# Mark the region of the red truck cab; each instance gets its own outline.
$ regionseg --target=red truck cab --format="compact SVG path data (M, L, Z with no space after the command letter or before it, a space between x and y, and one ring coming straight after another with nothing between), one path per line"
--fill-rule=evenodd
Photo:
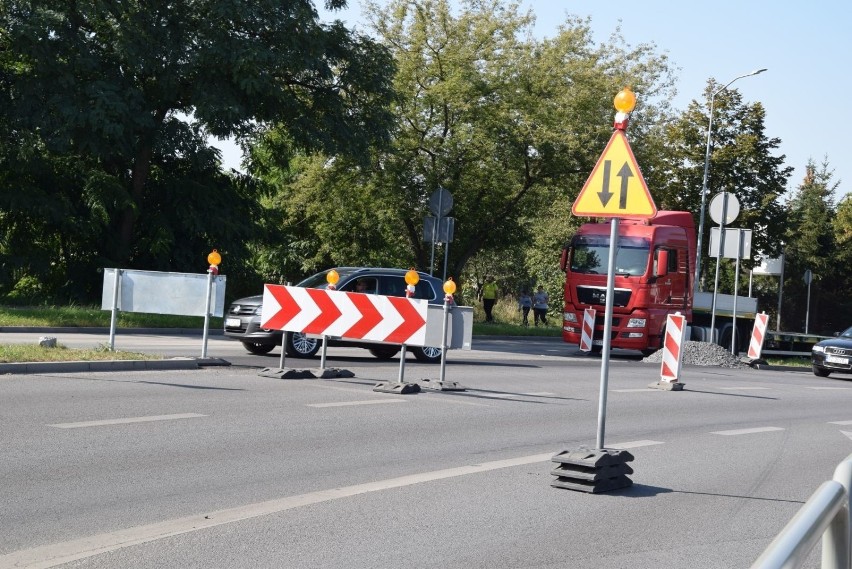
M648 354L660 348L663 329L668 314L678 312L685 315L688 322L692 322L693 282L696 254L695 230L691 212L659 211L653 218L642 220L619 219L618 224L618 246L615 267L611 347L638 350ZM564 293L563 338L566 343L579 344L584 310L591 307L597 310L593 338L593 350L602 347L610 244L611 222L583 224L563 250L560 265L566 276Z

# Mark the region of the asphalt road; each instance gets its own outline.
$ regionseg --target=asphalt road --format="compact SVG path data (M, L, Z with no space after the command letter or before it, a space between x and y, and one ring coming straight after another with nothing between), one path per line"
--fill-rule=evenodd
M615 354L609 365L604 447L626 449L634 455L632 487L596 495L551 487L552 456L564 449L595 448L601 383L601 361L554 340L476 340L472 351L450 351L445 380L459 383L465 391L428 391L407 395L374 392L375 384L398 380L399 361L379 362L359 348L330 348L328 365L353 371L352 378L283 380L258 375L261 368L278 366L278 354L262 357L245 354L238 343L211 336L208 354L235 364L191 371L54 373L0 376L2 456L0 463L0 567L357 568L611 568L748 567L815 490L852 451L852 382L800 372L690 367L683 369L684 392L649 390L660 369L629 354ZM189 356L200 350L200 336L120 335L116 348ZM440 367L407 359L405 380L437 379ZM70 348L100 344L104 338L56 334ZM805 566L819 566L818 550Z

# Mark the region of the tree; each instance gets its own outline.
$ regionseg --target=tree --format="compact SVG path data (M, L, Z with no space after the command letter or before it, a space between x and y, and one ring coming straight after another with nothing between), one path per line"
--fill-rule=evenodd
M195 208L216 186L225 184L220 213L228 211L225 194L253 187L249 180L223 180L210 171L197 189L174 186L188 170L186 160L216 165L218 157L206 142L208 136L231 137L247 142L272 125L282 125L294 147L364 157L368 149L387 141L391 117L386 107L392 96L393 63L386 49L368 38L346 30L341 23L321 24L310 0L261 0L247 3L224 0L184 1L72 2L8 0L0 6L0 123L5 129L6 156L23 158L25 144L38 150L32 162L75 163L76 179L64 180L62 196L91 209L82 216L102 220L107 227L97 245L98 255L115 263L139 263L149 254L145 237L149 220L179 208ZM39 187L42 193L57 193L44 180L8 178L2 192L9 194L24 181ZM181 247L173 227L157 226L164 230L153 240ZM209 223L225 221L217 213L198 206L197 213ZM37 205L27 200L30 224L38 218ZM345 7L343 0L326 0L329 8ZM178 226L186 219L172 219Z
M826 159L818 168L812 160L808 162L804 179L788 203L790 224L785 232L785 312L793 314L786 321L800 322L803 330L807 307L807 287L802 278L806 270L812 271L810 317L815 326L808 325L809 331L838 329L842 324L835 319L839 314L838 310L848 295L848 291L843 291L841 299L836 297L836 287L839 268L833 221L835 217L834 193L838 184L832 180L833 174Z
M740 214L733 226L752 230L752 251L754 259L761 253L770 256L780 255L780 243L786 227L785 211L781 200L793 168L784 166L785 155L773 156L781 142L778 138L767 137L764 124L765 111L761 103L745 104L736 88L721 91L715 98L706 208L715 194L724 191L734 193L740 204ZM684 112L665 129L664 163L648 175L660 189L655 197L659 209L675 209L693 212L698 228L709 115L697 101L692 101ZM707 255L711 222L708 214L705 220L704 251L698 254ZM708 101L719 85L710 79L705 92ZM749 269L752 263L748 261L743 265Z
M312 195L324 213L313 216L314 232L341 244L327 253L338 261L376 258L370 251L375 244L382 247L388 262L427 269L431 259L430 244L422 240L423 219L429 214L428 197L441 186L451 192L454 199L455 237L449 248L449 273L459 280L470 260L481 252L496 258L518 246L527 246L534 232L548 224L562 229L550 256L552 271L566 235L564 208L555 219L549 213L554 204L575 197L612 131L612 98L627 83L650 95L644 111L652 117L651 95L664 95L671 81L665 59L646 46L632 50L614 43L594 47L588 20L568 19L556 38L540 42L531 38L532 17L518 12L518 7L494 0L465 0L455 13L447 0L396 0L382 7L367 1L366 6L375 35L393 54L397 68L393 86L399 95L392 107L397 125L390 148L375 150L370 168L333 157L315 156L319 165L281 191L291 197L283 201L307 203L303 196ZM351 210L343 220L331 205L330 196L346 196ZM526 269L514 262L511 269L520 273Z

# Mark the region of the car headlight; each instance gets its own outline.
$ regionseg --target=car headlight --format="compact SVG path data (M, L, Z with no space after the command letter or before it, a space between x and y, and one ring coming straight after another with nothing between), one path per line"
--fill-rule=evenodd
M576 323L578 322L577 317L577 315L573 312L564 312L564 320L567 322Z
M823 353L825 352L825 348L822 346L816 345L812 347L812 352L817 353Z
M256 315L261 315L262 313L262 305L258 305L254 311L255 316Z
M642 318L630 318L627 324L627 328L644 328L646 324L646 319Z

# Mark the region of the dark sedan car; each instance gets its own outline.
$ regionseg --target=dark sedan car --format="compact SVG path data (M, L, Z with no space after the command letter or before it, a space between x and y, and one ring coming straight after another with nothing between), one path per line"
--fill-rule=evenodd
M225 315L224 328L225 336L241 341L249 352L255 354L266 354L282 344L283 331L260 328L263 295L257 295L236 300L229 307ZM406 291L405 270L389 268L338 267L334 269L340 275L335 290L403 297ZM301 333L286 332L286 352L288 356L306 358L314 356L321 346L321 340ZM428 300L430 304L443 304L443 284L441 280L421 272L414 293L414 298ZM328 346L339 345L364 347L379 359L390 359L400 351L400 345L360 342L337 338L329 338ZM433 347L407 347L419 362L439 363L442 349ZM327 275L332 269L328 269L305 279L295 286L324 289L328 287Z
M834 338L823 340L814 345L812 349L812 365L813 373L820 377L827 377L831 372L852 373L852 326Z

